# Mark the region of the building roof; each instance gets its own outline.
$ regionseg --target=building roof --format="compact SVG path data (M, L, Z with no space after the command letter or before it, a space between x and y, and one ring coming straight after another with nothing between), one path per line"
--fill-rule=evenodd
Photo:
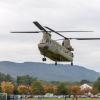
M88 89L86 88L91 89L93 88L91 86L87 84L84 84L80 86L81 90Z

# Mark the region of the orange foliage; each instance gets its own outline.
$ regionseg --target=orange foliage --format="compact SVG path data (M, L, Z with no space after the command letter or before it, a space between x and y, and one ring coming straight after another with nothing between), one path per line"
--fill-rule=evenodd
M17 89L20 94L27 94L29 91L28 87L24 85L19 85Z
M13 94L14 90L14 84L11 82L7 82L3 81L1 84L1 88L2 92L10 94Z
M56 93L57 89L54 85L48 84L47 84L43 86L45 94L46 93Z
M69 86L69 90L71 93L71 94L75 95L80 93L80 87L75 85L71 85L73 86Z

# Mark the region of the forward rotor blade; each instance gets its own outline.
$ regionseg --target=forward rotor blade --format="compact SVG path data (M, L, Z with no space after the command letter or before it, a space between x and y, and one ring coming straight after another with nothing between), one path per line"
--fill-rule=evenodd
M34 22L33 22L39 29L45 32L48 32L41 26L43 25L41 25L36 21Z
M100 40L100 38L67 38L71 40L73 39L78 40ZM57 39L54 41L58 41L63 40L65 39Z
M53 32L61 36L62 37L64 37L66 39L71 39L73 38L68 38L57 32L94 32L92 31L56 31L50 28L45 26L45 28L46 28L52 32ZM78 37L77 40L84 40L84 38L79 39ZM73 39L75 39L74 37ZM95 39L95 38L94 37L94 39Z
M57 32L95 32L93 31L55 31ZM50 32L54 32L54 30L53 30L50 28L46 26L43 26L46 28L50 30Z
M50 28L45 26L45 28L46 28L52 32L53 32L61 36L61 37L65 37L63 38L68 39L66 37L54 30Z
M95 32L93 31L55 31L58 32L62 32L60 33L65 32ZM52 31L51 30L51 32L52 32Z

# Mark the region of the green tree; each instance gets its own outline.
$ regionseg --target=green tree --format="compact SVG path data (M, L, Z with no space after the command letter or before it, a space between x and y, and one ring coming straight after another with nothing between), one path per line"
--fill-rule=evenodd
M14 91L15 96L17 93L18 95L18 91L17 88L18 88L17 84L15 84Z
M100 76L94 83L94 87L99 93L100 91Z
M31 84L32 92L34 94L35 94L39 95L44 93L44 90L41 82L40 81L36 81Z
M20 84L27 85L31 85L32 82L37 80L37 78L32 77L28 75L24 75L26 76L18 76L17 79L17 84L19 85Z
M65 83L60 83L57 87L57 94L67 95L66 94L68 93L68 89Z
M11 82L9 81L14 81L14 79L8 74L6 75L2 73L0 73L0 84L2 81Z
M81 84L91 83L93 83L88 80L81 80L80 83Z
M9 81L9 82L14 80L8 73L5 77L5 81Z

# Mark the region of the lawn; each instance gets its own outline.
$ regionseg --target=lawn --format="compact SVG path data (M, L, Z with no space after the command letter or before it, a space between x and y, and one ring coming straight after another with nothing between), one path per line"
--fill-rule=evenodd
M45 98L39 99L35 98L32 98L28 99L25 100L65 100L64 98ZM78 100L100 100L100 98L78 98ZM73 98L68 99L70 98L66 98L66 100L73 100L71 99ZM24 100L26 99L22 99ZM20 99L19 98L19 100L20 100Z

